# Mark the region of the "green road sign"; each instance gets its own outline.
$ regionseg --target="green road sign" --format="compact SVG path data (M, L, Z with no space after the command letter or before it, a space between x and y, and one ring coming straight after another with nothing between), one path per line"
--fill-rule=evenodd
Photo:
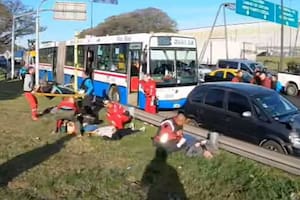
M247 16L252 17L259 19L267 20L268 21L286 25L292 27L298 28L298 11L288 8L284 7L283 12L283 21L281 15L281 6L268 1L262 0L236 0L236 13Z
M296 10L284 7L283 12L283 19L282 21L281 7L280 5L276 5L276 17L275 22L280 24L284 23L282 24L293 27L298 28L299 23L298 22L298 11L296 11Z

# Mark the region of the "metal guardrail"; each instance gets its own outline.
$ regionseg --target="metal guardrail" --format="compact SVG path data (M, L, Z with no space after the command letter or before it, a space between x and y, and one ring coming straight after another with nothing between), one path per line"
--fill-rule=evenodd
M295 175L300 175L300 159L293 157L281 154L261 148L261 147L251 144L224 136L220 136L219 143L221 148L229 152L251 159L259 162L282 170ZM135 109L134 114L136 118L142 121L158 126L163 119L166 119L163 116L150 114L138 109ZM209 131L205 129L187 125L183 128L185 133L193 135L197 137L206 138Z

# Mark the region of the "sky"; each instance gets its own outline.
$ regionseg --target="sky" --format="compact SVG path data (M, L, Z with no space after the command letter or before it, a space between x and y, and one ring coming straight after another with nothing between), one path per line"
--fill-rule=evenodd
M225 2L235 2L235 0L230 0L226 1L222 0L118 0L118 5L105 4L101 3L93 3L93 21L94 26L104 21L106 17L145 8L152 7L160 9L168 14L173 19L177 22L178 29L186 29L213 26L212 25L218 9L219 5ZM72 0L74 2L87 3L87 21L69 21L55 20L52 12L42 12L40 22L42 26L46 26L48 29L40 34L40 41L61 41L68 40L74 37L75 33L87 28L91 27L91 5L90 0ZM235 11L227 11L227 23L230 24L259 21L258 20L236 14ZM300 5L299 0L283 0L286 6L300 11ZM36 9L41 0L22 0L23 3L28 6ZM48 0L42 5L41 9L53 9L56 0ZM34 35L17 39L17 44L19 44L27 46L27 39L36 37ZM279 4L281 0L268 0L278 4ZM220 17L217 24L223 24L222 17ZM65 2L71 0L59 0Z

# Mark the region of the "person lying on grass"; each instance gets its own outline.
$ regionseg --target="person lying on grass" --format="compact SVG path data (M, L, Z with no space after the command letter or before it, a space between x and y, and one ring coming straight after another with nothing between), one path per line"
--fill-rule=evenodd
M134 134L140 132L144 132L146 128L144 126L138 129L134 129L132 126L132 128L128 128L118 129L113 126L103 126L105 127L101 127L89 133L89 136L100 136L104 139L109 140L119 140L126 136Z
M217 149L217 145L218 133L211 133L209 140L199 140L192 136L183 134L183 126L186 122L187 119L183 113L178 113L175 117L168 119L163 120L160 126L156 135L152 138L154 146L165 149L169 153L181 150L185 151L187 156L203 156L208 159L212 158L214 153L216 153Z

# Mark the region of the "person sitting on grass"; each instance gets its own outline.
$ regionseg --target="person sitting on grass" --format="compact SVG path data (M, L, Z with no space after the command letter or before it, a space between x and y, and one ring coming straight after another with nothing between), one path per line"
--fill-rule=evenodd
M56 127L54 131L51 133L56 133L60 132L63 124L65 120L70 121L78 121L76 117L79 113L79 108L77 104L76 99L73 97L65 97L57 106L53 108L48 109L43 113L45 114L48 112L50 112L56 121Z
M183 113L178 113L175 117L168 119L163 120L160 126L156 135L152 138L154 146L165 149L169 153L181 150L185 150L187 155L188 156L199 155L203 156L208 159L213 157L213 153L215 153L217 149L216 141L216 134L214 134L213 141L209 142L206 140L198 140L191 136L183 134L183 126L186 122L187 119Z
M106 114L108 122L109 120L110 125L114 126L117 130L122 129L124 129L125 124L131 122L132 118L133 118L127 110L120 104L116 102L105 100L104 103L104 107L108 108L107 109L107 113ZM130 125L133 126L134 126L132 122Z

